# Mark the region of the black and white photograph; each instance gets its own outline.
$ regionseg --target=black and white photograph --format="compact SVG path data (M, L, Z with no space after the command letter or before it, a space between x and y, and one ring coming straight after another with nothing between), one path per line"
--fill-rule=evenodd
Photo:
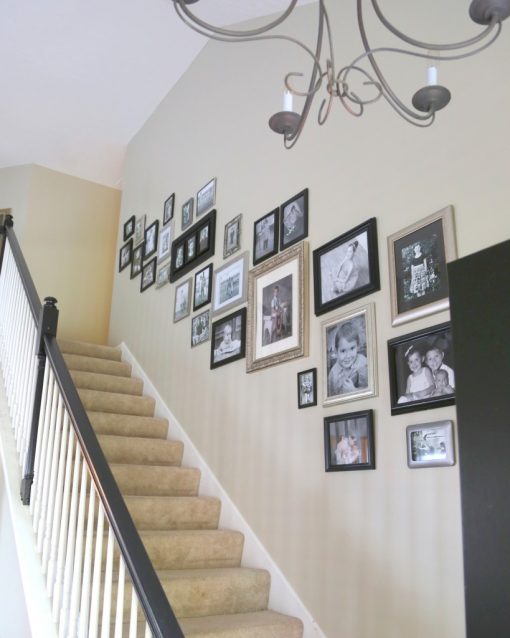
M308 189L305 189L280 206L280 250L283 250L308 236Z
M184 263L184 244L179 244L176 248L175 265L175 269L177 270L183 267Z
M141 271L142 267L143 244L141 244L135 248L132 253L131 270L130 278L132 279L139 275Z
M235 258L214 272L213 287L213 302L212 306L213 314L217 314L222 313L246 301L247 295L248 251Z
M367 410L358 412L328 417L324 418L324 438L325 468L326 472L337 471L375 469L374 431L373 410Z
M207 310L192 318L191 337L191 347L194 347L209 340L210 336L210 310Z
M373 218L338 237L317 249L313 253L314 289L315 314L320 315L380 289L377 238L376 219Z
M245 356L246 316L246 308L242 308L227 316L220 319L212 324L211 335L211 352L210 367L212 369L242 358Z
M454 466L455 462L454 440L453 433L453 422L449 420L411 425L406 427L407 451L407 457L408 467L412 469L424 467Z
M455 398L455 366L450 323L444 323L439 325L395 338L388 342L388 352L391 400L391 413L396 414L454 404Z
M131 263L132 255L132 238L128 241L122 246L119 252L119 273L123 270Z
M155 220L152 224L147 227L144 232L144 241L143 258L144 260L153 255L157 251L158 239L159 220Z
M216 197L216 178L214 178L198 191L197 196L197 217L208 211L208 210L214 206Z
M212 287L212 263L195 274L194 298L193 307L194 311L207 304L211 301Z
M202 253L209 248L209 225L207 224L201 228L198 232L198 254Z
M143 292L155 283L156 277L156 265L157 261L156 257L155 257L145 264L142 269L142 274L140 286L140 292Z
M174 323L179 321L189 315L190 311L192 287L192 279L191 277L175 287L174 316L173 320Z
M392 325L397 325L447 309L449 305L449 294L447 270L447 263L456 258L453 216L453 207L449 206L392 235L388 239L392 310Z
M254 223L253 259L253 265L257 264L274 255L278 252L278 243L279 209L277 208L272 211Z
M324 406L374 396L376 392L376 362L374 304L369 304L363 307L333 318L322 324L323 338L323 368L324 390Z
M224 238L223 259L227 258L240 249L241 245L241 226L242 214L240 214L226 224L224 231Z
M146 215L144 214L137 218L136 219L135 223L134 242L134 246L138 246L140 244L144 241L144 235L146 219Z
M158 289L169 283L170 279L169 280L170 274L170 263L166 263L158 269L156 277L156 288Z
M196 254L196 235L191 235L186 241L186 251L185 258L186 262L192 261L195 258Z
M171 255L172 235L172 224L168 224L167 226L163 227L160 233L159 239L158 252L158 263L161 263L168 259Z
M171 249L171 266L170 281L173 282L181 278L214 256L215 250L215 234L216 208L207 213L198 221L177 238L173 241Z
M164 203L163 216L163 225L166 225L173 217L174 212L175 196L175 192L171 196L166 199Z
M181 229L183 231L191 225L193 221L193 213L194 199L190 197L182 206Z
M300 409L310 407L317 405L317 368L313 368L308 370L297 373L298 408Z
M134 215L133 215L124 223L123 230L123 238L124 242L125 242L134 235L135 229L135 222L136 220Z
M292 336L292 316L293 294L293 277L291 273L284 277L273 282L262 289L262 306L260 319L264 325L262 341L263 346Z

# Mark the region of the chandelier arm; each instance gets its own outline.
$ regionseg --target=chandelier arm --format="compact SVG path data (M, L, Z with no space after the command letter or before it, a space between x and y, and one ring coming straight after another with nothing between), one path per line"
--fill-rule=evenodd
M382 13L378 4L377 0L371 0L374 10L382 24L393 34L400 39L411 45L428 50L453 50L467 47L475 44L486 38L496 25L501 23L497 18L493 18L486 28L478 35L460 42L445 44L440 44L428 43L413 39L402 32L392 25Z
M380 84L374 80L370 74L364 69L353 64L344 67L338 72L337 79L337 84L341 85L345 87L343 91L338 94L345 106L344 97L360 106L364 106L375 102L380 99L383 92ZM371 85L377 88L377 94L374 98L366 99L362 99L356 94L352 92L349 92L349 86L346 80L348 75L352 71L357 71L366 77L368 81L363 82L363 85Z

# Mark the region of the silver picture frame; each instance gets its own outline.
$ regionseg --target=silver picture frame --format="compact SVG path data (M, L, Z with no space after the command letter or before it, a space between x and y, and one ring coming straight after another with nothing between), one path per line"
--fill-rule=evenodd
M221 314L245 302L247 297L248 265L249 256L247 251L231 260L223 266L215 270L213 276L213 289L212 312L213 316Z
M453 429L453 421L448 420L434 422L409 425L406 429L407 453L407 463L409 468L413 469L427 467L453 466L455 463L455 455Z

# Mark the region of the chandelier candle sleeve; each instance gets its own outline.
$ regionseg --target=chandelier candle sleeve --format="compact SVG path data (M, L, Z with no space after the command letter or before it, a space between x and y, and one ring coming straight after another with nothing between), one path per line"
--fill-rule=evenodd
M430 86L434 86L438 84L437 80L438 76L437 71L437 67L435 66L429 66L427 70L427 84Z
M285 111L292 112L293 110L293 99L292 95L289 91L285 91L283 95L283 106L282 110Z

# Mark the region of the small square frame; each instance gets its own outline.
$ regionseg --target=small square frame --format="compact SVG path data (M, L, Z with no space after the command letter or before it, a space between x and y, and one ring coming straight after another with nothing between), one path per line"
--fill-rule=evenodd
M453 466L455 463L455 455L453 429L453 422L449 420L435 422L409 425L406 429L407 453L407 461L408 467L412 469L430 467Z
M282 204L280 208L280 226L279 230L280 238L280 250L284 250L294 244L300 241L308 236L308 187L296 195Z
M174 213L175 197L175 193L173 193L164 201L163 216L163 225L166 225L173 217Z
M154 284L156 279L156 269L157 261L156 257L155 257L145 264L142 269L142 274L140 284L140 292L142 293Z
M278 253L279 212L279 208L276 208L254 222L253 247L253 265L258 264L275 255Z
M135 225L136 219L134 215L133 215L124 223L123 228L123 238L124 242L125 242L134 235L135 229Z
M241 245L241 226L242 214L239 214L225 225L224 232L224 236L223 259L227 258L240 249Z
M375 469L375 446L373 410L367 410L346 414L324 417L324 442L325 472L364 470Z
M313 368L308 370L302 371L297 373L297 385L298 405L298 409L311 407L317 405L317 368Z
M216 199L216 178L213 178L197 192L197 217L199 217L210 209L214 207Z
M213 277L212 263L198 271L195 275L194 283L193 306L194 311L210 303L212 292L212 275Z
M246 331L246 308L244 307L231 314L219 319L212 324L211 333L211 344L210 367L211 369L219 367L245 357ZM226 326L230 327L231 338L229 344L225 345L224 334Z
M175 323L187 317L190 313L192 289L192 278L190 277L175 287L174 312L173 321Z

